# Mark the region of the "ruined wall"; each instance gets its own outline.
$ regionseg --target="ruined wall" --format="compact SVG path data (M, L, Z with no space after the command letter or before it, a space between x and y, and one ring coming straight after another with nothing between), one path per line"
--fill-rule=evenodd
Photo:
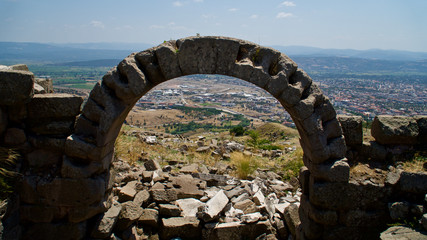
M20 167L22 175L14 205L2 222L12 238L30 239L36 236L42 239L57 238L80 239L90 234L92 225L99 214L103 214L111 206L110 193L112 189L109 170L112 159L114 143L123 121L138 99L159 83L184 75L195 74L222 74L236 77L255 84L271 93L292 116L300 134L305 166L301 171L300 178L302 193L299 214L301 221L295 234L298 239L335 239L344 236L354 239L375 238L384 227L384 223L390 216L388 205L396 191L412 193L416 192L417 198L425 189L407 189L405 183L414 181L411 174L401 174L390 183L383 184L349 181L350 168L346 155L351 161L376 156L376 144L389 148L389 132L373 130L373 136L378 138L378 142L368 143L361 142L361 121L356 118L339 117L341 126L338 121L333 107L314 82L285 55L274 50L241 40L216 37L196 37L167 42L154 48L130 55L104 76L103 80L95 85L86 103L81 108L82 98L66 94L33 94L37 87L33 74L23 69L18 70L8 69L0 70L0 146L16 148L24 158ZM405 139L406 143L417 144L425 140L425 117L414 120L419 134ZM47 86L38 92L50 92Z

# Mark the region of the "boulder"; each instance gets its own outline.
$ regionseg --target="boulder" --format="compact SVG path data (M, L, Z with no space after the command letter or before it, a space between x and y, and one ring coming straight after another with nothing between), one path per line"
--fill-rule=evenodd
M160 165L156 160L150 159L144 162L144 166L148 172L149 171L161 170L161 166Z
M179 199L188 198L194 198L199 199L204 195L204 191L200 190L199 186L203 184L203 181L194 178L190 176L189 177L185 177L181 175L182 176L176 177L171 177L170 180L172 183L177 192L177 195Z
M158 203L169 203L178 199L178 197L176 189L151 189L150 192L151 196L153 200L154 201Z
M298 206L295 204L291 204L290 206L285 209L284 216L286 223L287 227L288 225L289 230L294 237L296 234L297 229L296 229L301 223L301 221L299 217Z
M379 115L381 116L376 116L372 124L371 133L374 138L381 144L390 145L409 145L417 143L417 138L419 134L419 130L417 122L414 118L410 117L401 116L397 116Z
M137 206L143 206L147 204L150 198L150 192L149 194L148 190L142 190L137 193L134 198L133 201Z
M234 206L237 210L238 209L242 210L245 214L254 213L258 211L259 210L255 203L250 200L251 199L247 199L236 203Z
M13 70L0 70L0 105L9 105L7 106L25 104L31 101L34 94L33 90L34 80L34 75L29 72Z

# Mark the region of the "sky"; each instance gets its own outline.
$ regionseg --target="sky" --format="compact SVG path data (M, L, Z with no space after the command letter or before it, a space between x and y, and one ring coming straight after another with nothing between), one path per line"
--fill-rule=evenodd
M141 43L157 45L166 40L175 39L199 34L203 36L226 36L248 40L266 46L305 46L340 49L389 49L427 52L427 0L294 0L290 1L276 0L145 0L75 0L71 1L55 0L0 0L0 41L60 43L112 42Z

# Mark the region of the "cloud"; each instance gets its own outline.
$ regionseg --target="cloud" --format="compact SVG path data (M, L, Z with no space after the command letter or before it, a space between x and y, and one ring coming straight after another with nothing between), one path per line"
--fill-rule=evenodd
M204 1L205 0L192 0L195 2L199 2L200 3Z
M279 19L284 18L292 17L293 15L294 14L290 13L281 12L277 14L276 17L277 18Z
M94 20L90 22L90 24L92 27L104 29L105 27L105 25L100 21Z
M228 10L228 11L233 12L238 11L238 9L236 8L231 8L229 9Z
M176 7L180 7L183 6L183 3L179 1L175 1L174 3L173 1L173 5Z
M289 1L283 1L285 2L281 3L281 6L290 7L294 7L297 5L293 2Z
M165 27L166 26L158 25L152 25L148 28L153 29L164 29Z
M249 17L252 19L257 19L259 16L256 14L254 14Z

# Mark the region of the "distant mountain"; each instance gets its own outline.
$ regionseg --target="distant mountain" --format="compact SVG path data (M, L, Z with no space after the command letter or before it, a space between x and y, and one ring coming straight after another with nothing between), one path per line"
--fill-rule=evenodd
M68 62L60 63L50 64L48 65L61 66L82 67L113 67L119 64L122 59L99 59L97 60L82 61Z
M394 50L387 50L375 49L365 50L343 49L325 49L312 47L298 46L271 46L271 47L284 53L292 58L296 56L326 57L346 57L368 59L384 60L399 61L412 61L427 60L427 52L417 52Z
M59 63L77 61L86 61L102 59L122 59L132 53L132 50L113 50L81 48L66 46L62 46L49 44L35 43L4 42L0 42L0 64L11 63L34 63L38 62L45 63Z

